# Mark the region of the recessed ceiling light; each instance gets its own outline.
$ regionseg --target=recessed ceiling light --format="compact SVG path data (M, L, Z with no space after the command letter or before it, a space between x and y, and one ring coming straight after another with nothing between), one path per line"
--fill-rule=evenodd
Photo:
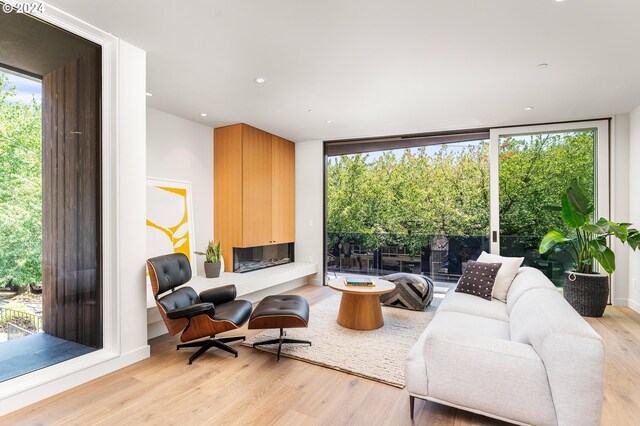
M334 122L331 120L326 120L325 122L326 124L330 124Z
M203 117L207 117L207 115L208 114L204 113L199 114Z
M532 106L528 106L523 109L526 111L530 111L534 109L534 107Z
M254 79L254 82L258 84L261 84L266 82L266 79L261 77L258 77Z
M153 95L153 94L148 92L147 92L144 94L148 97L154 96Z
M555 0L555 2L562 2L565 0Z
M539 68L543 69L548 67L549 65L546 63L541 63L536 66L538 68Z

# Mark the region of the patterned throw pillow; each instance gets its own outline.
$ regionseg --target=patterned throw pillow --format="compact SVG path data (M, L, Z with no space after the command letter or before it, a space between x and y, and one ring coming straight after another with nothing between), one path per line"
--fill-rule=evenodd
M469 261L463 274L459 281L455 291L477 296L490 301L492 297L492 290L495 283L495 279L502 263L485 263L474 261Z

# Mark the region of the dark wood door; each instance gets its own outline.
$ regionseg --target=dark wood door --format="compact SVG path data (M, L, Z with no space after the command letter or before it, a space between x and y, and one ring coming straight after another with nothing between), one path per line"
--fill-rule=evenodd
M43 167L42 180L43 202L42 206L43 234L43 326L46 333L97 348L102 347L101 233L101 193L100 64L99 49L45 75L42 80L43 100Z

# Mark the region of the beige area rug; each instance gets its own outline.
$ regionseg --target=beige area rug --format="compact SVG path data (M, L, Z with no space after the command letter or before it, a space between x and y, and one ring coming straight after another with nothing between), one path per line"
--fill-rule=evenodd
M287 337L312 341L312 346L291 344L283 345L281 355L370 379L401 388L405 387L404 367L407 354L422 332L433 317L444 294L435 294L434 300L424 311L420 312L383 306L384 327L371 331L358 331L345 328L336 323L341 296L337 294L310 306L309 328L287 329ZM255 342L279 337L279 329L264 331L242 343L248 347ZM275 353L277 345L256 347L256 349Z

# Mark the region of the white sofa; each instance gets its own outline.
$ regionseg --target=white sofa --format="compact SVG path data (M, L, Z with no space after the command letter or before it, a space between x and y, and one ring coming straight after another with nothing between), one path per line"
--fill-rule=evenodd
M412 419L415 398L424 399L518 424L583 426L600 424L603 398L604 364L604 346L600 337L564 299L553 284L539 270L523 267L519 271L509 290L506 303L494 299L490 301L471 295L451 291L446 295L433 319L408 354L405 370L406 386L410 396Z

